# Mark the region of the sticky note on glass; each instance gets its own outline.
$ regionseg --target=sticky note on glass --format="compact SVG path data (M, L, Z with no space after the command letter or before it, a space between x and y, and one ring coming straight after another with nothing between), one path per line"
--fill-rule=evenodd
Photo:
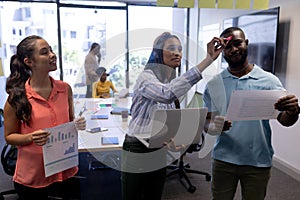
M178 8L193 8L194 6L194 0L178 0Z
M250 9L250 4L251 0L236 0L235 7L237 9Z
M253 9L261 10L266 9L268 9L269 1L270 0L254 0L253 7Z
M218 8L228 9L232 9L233 7L233 0L218 0Z
M215 8L216 0L198 0L198 8Z
M173 7L174 5L174 0L157 0L157 6L166 6Z

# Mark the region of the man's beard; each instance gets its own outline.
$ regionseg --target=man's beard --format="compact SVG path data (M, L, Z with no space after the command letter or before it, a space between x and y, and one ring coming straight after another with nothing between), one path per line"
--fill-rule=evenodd
M241 59L238 61L232 61L229 57L225 57L224 55L224 58L230 67L231 68L235 69L236 68L243 67L244 64L247 58L248 52L248 50L246 50L242 52L241 55Z

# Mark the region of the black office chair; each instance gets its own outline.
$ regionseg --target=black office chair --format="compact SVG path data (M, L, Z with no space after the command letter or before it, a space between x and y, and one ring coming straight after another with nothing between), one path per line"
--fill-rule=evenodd
M193 193L196 191L196 187L192 184L187 174L188 173L198 174L206 176L205 177L206 181L211 181L211 176L209 173L201 171L190 169L190 165L188 163L184 163L184 156L188 153L199 152L202 148L204 144L205 138L203 133L199 134L201 135L198 135L199 139L198 141L196 140L187 148L185 152L181 154L180 158L171 165L170 165L166 168L172 171L167 174L167 177L177 174L179 175L180 179L184 178L184 179L188 185L187 188L188 192ZM187 107L191 108L194 107L202 107L202 96L201 94L196 92L193 97L191 101L188 105Z
M17 153L17 147L13 146L14 145L5 144L2 150L1 155L1 162L4 172L9 175L12 176L14 175L15 167L16 167ZM4 191L0 193L0 200L4 200L4 197L5 195L16 194L16 192L13 188L12 190Z
M8 175L13 176L14 174L16 164L17 156L17 148L14 146L7 144L5 144L2 150L1 155L1 162L4 172ZM0 192L0 200L4 200L4 197L5 195L16 194L16 191L13 189L11 190ZM0 127L2 127L3 119L3 109L0 108Z

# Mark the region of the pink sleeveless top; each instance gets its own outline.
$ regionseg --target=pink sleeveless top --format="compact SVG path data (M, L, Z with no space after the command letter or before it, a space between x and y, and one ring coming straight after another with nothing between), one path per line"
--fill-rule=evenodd
M49 99L46 100L40 96L33 90L29 84L29 80L25 83L26 94L29 101L32 106L32 110L30 127L23 123L22 122L20 130L21 134L26 134L37 130L56 126L70 121L69 116L68 93L68 85L62 81L56 80L50 77L53 87ZM75 175L78 171L78 167L74 167L53 175L46 178L44 169L42 147L35 144L36 143L31 143L30 145L18 146L18 156L15 173L12 179L16 182L26 186L36 188L45 187L57 181L62 181Z

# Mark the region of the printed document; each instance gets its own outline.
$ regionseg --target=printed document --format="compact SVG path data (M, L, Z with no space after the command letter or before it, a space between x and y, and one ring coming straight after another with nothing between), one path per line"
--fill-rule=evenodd
M274 109L274 105L280 97L284 96L288 93L284 90L236 90L232 92L232 93L227 112L226 117L227 120L235 121L248 120L276 119L279 113L279 110Z
M45 129L51 133L47 142L43 147L43 153L44 163L45 175L46 177L50 176L54 174L78 165L78 133L74 122L71 122L54 127Z

